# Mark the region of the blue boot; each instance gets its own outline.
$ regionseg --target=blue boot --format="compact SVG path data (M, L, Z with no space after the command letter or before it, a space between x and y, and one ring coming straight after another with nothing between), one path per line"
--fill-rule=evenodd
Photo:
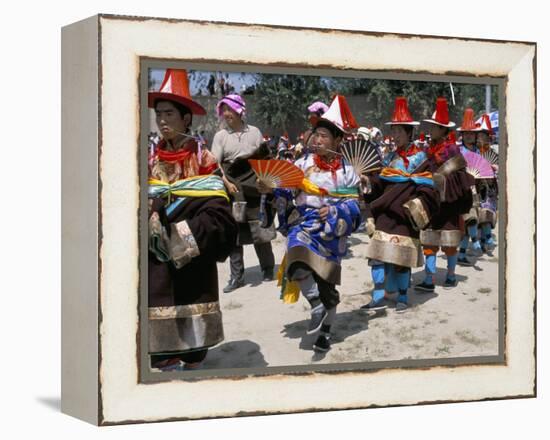
M377 264L372 266L372 270L371 271L374 284L375 285L372 296L372 300L367 304L360 307L360 310L367 311L377 311L387 309L384 299L385 290L384 292L385 270L385 264Z
M434 281L434 275L436 271L436 255L435 254L426 256L425 271L426 275L424 280L422 283L415 286L415 290L423 292L434 292L435 288Z

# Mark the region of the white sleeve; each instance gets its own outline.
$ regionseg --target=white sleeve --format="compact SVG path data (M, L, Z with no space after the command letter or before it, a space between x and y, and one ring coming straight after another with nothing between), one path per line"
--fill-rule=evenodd
M359 177L353 168L353 167L349 166L345 166L345 186L348 187L358 187L360 183L360 179Z
M260 130L256 127L255 127L257 134L257 138L255 143L255 147L258 149L263 140L263 136Z
M222 132L218 131L214 136L212 143L211 153L212 151L212 153L215 157L217 161L220 165L223 163L224 149L222 142Z

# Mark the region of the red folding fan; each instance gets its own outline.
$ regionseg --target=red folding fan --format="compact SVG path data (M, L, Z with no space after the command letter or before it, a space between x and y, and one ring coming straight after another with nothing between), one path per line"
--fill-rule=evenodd
M258 160L250 159L249 163L261 182L268 187L273 188L298 188L304 179L304 173L300 169L290 162L283 160Z

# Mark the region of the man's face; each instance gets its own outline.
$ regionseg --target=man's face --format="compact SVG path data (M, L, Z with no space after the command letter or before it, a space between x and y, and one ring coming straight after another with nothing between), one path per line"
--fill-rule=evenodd
M462 135L463 139L463 143L467 146L473 146L476 142L476 134L475 132L467 131L462 133L464 134Z
M439 142L444 139L447 133L447 128L439 125L434 124L430 124L429 127L429 131L432 141L436 143Z
M477 137L477 143L478 147L483 147L490 144L490 139L489 135L485 132L480 132Z
M227 104L223 104L222 107L222 116L224 119L227 125L232 128L237 128L240 123L241 119L238 113L233 110Z
M402 148L406 147L409 143L410 139L407 131L404 126L400 125L392 125L390 131L391 136L397 148Z
M324 156L331 153L330 149L335 152L341 139L340 137L334 138L331 132L327 128L321 127L317 127L312 136L312 145L317 155Z
M174 139L181 133L186 133L190 120L190 115L187 114L182 118L178 110L172 102L166 101L159 101L155 107L156 119L156 123L161 135L165 140L169 141Z

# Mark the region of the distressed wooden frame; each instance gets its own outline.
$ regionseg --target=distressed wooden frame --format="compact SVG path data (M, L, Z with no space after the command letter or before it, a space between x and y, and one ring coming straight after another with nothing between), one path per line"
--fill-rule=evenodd
M100 15L63 28L62 38L63 105L62 110L62 222L62 411L97 425L233 416L508 398L536 396L535 274L536 132L535 122L536 44L530 43L403 35ZM504 78L505 89L507 204L505 280L506 359L498 364L392 368L364 371L317 372L187 380L143 384L140 376L139 311L140 264L139 259L139 149L140 135L139 84L140 62L144 59L180 60L294 67Z

